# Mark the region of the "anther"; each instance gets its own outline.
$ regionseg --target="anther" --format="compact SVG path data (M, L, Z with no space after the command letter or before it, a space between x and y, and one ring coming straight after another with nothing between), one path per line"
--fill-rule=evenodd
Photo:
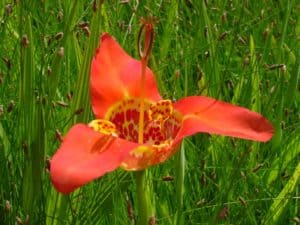
M150 55L152 47L154 35L154 31L153 30L154 28L155 18L151 18L145 19L143 18L141 19L142 25L139 31L138 38L138 47L139 55L141 59L148 59L148 58ZM144 38L142 36L144 33ZM144 39L144 43L143 42Z

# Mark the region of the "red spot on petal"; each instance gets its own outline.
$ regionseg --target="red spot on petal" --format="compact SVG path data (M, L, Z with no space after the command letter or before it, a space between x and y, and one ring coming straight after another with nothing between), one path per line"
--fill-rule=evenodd
M128 134L128 130L125 126L124 131L125 132L123 132L126 137Z
M132 117L131 112L130 110L127 110L126 115L126 121L130 121Z
M128 127L130 133L132 131L134 127L132 123L130 123Z
M134 121L135 124L138 124L139 118L139 112L136 110L132 110L131 113L132 113L132 117Z

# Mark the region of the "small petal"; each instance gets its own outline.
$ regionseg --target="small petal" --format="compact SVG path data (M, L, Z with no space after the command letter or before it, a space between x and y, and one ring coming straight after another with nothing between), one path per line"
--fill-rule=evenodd
M125 159L121 165L122 168L129 171L143 170L148 168L148 167L156 165L164 162L170 158L171 156L175 154L178 149L180 142L179 140L176 145L172 143L166 143L158 145L154 145L150 146L148 145L144 145L140 146L132 151L129 156Z
M106 173L115 170L120 166L122 162L130 153L134 149L138 146L136 143L129 142L125 140L106 135L96 132L89 127L83 124L74 125L67 134L59 150L56 152L51 161L50 168L51 179L54 186L58 191L66 194L73 191L84 184L102 176Z
M187 136L200 132L223 135L264 142L268 141L273 136L273 128L269 121L259 114L250 110L211 98L202 96L190 96L192 97L187 97L180 100L174 104L174 108L183 114L183 118L182 127L178 133L176 138L176 142Z
M92 61L91 70L91 98L93 110L97 118L103 118L109 107L121 100L128 97L139 97L141 94L141 62L129 56L111 36L108 33L102 34L100 46L97 50L95 56ZM161 99L152 71L148 68L147 68L145 80L145 98L154 101L160 100Z

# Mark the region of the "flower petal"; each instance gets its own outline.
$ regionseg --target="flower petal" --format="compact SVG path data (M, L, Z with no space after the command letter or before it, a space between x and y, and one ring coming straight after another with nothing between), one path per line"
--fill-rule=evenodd
M116 102L128 97L139 97L141 93L141 62L128 55L120 46L108 33L104 33L101 38L100 46L97 50L95 56L92 61L91 70L91 98L93 110L97 118L103 118L108 108ZM145 98L156 101L161 99L157 87L152 71L148 68L147 68L145 80Z
M59 192L68 193L73 191L80 186L109 172L114 170L119 167L122 162L137 145L136 143L129 142L125 140L106 135L100 134L84 124L78 124L73 126L66 136L61 146L52 158L50 166L51 179L54 186Z
M178 149L180 142L180 141L175 144L170 144L168 143L160 145L151 145L153 146L146 145L142 145L132 151L128 157L124 160L121 166L121 168L122 168L129 171L134 171L147 169L148 167L156 165L164 162L172 156Z
M178 141L185 137L198 132L202 132L223 135L264 142L268 141L272 136L274 131L272 125L264 117L257 113L241 107L235 106L234 105L211 98L202 96L190 96L192 97L187 97L180 100L174 104L174 108L184 115L182 127L178 133L176 139Z

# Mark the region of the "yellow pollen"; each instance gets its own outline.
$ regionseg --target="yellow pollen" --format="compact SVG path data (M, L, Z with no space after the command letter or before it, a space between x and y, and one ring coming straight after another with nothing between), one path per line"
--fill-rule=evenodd
M144 156L148 157L149 156L153 153L152 152L151 148L150 148L147 146L140 146L138 147L131 152L130 154L138 158L140 158Z
M110 135L116 137L118 137L117 130L115 124L114 124L107 120L97 119L92 121L87 125L90 127L94 130L105 135Z

